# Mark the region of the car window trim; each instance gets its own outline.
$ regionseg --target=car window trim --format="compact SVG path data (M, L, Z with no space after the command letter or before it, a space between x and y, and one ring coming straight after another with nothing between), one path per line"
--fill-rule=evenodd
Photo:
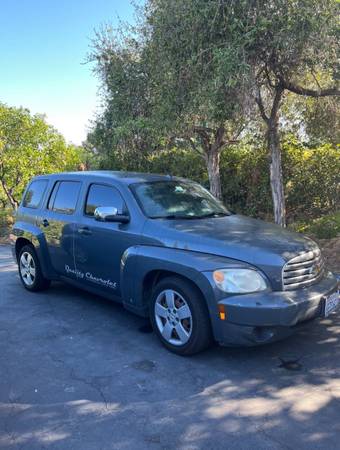
M82 190L82 186L83 182L78 179L60 179L56 180L52 187L46 206L46 209L50 212L56 214L65 214L69 216L73 215L76 213L78 204L79 204L79 198ZM54 206L55 200L61 184L63 182L69 182L78 183L80 187L79 186L79 191L77 197L76 203L74 208L72 212L60 211L58 211L54 210ZM50 209L50 202L52 199L53 196L53 203ZM59 186L55 189L56 185L59 184Z
M22 207L32 209L39 209L41 206L43 202L46 192L48 189L49 180L46 178L40 178L36 179L33 179L29 184L23 196L22 201ZM46 185L43 192L39 202L37 206L30 206L24 205L25 198L30 188L34 182L39 182L37 181L42 181L46 182Z
M90 182L87 188L86 194L84 197L84 202L82 207L82 211L83 217L85 217L91 219L95 219L94 215L86 214L86 208L88 196L92 185L96 185L108 187L115 189L121 197L121 198L126 209L126 213L129 217L130 215L126 200L121 192L118 188L118 187L112 184L99 182L93 181L95 182Z

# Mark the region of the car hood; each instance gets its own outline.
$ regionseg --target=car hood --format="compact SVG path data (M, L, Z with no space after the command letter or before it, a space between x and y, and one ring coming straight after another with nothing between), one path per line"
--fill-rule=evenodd
M202 219L179 220L153 219L148 220L143 232L157 241L158 245L222 256L246 262L259 267L270 266L282 266L287 261L302 252L318 248L316 244L310 239L272 224L240 215L232 215L223 217Z

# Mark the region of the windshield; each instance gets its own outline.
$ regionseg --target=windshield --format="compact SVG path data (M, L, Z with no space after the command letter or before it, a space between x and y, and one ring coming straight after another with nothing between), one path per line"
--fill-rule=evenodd
M131 185L132 189L146 215L151 218L162 218L175 219L180 218L187 219L230 215L226 208L205 189L197 183L186 181L177 181L162 181L139 183Z

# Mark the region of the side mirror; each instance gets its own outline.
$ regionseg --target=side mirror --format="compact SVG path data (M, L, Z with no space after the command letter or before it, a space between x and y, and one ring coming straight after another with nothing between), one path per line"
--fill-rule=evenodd
M97 207L94 212L94 216L95 220L109 222L115 222L128 223L130 219L128 215L118 214L118 209L115 207L106 207L102 206L104 207Z

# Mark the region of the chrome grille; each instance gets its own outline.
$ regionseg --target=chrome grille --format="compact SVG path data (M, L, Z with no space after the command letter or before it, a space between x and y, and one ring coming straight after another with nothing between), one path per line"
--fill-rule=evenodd
M311 285L318 281L323 275L325 270L324 263L320 250L315 250L303 253L291 259L284 265L282 273L283 290L292 290Z

